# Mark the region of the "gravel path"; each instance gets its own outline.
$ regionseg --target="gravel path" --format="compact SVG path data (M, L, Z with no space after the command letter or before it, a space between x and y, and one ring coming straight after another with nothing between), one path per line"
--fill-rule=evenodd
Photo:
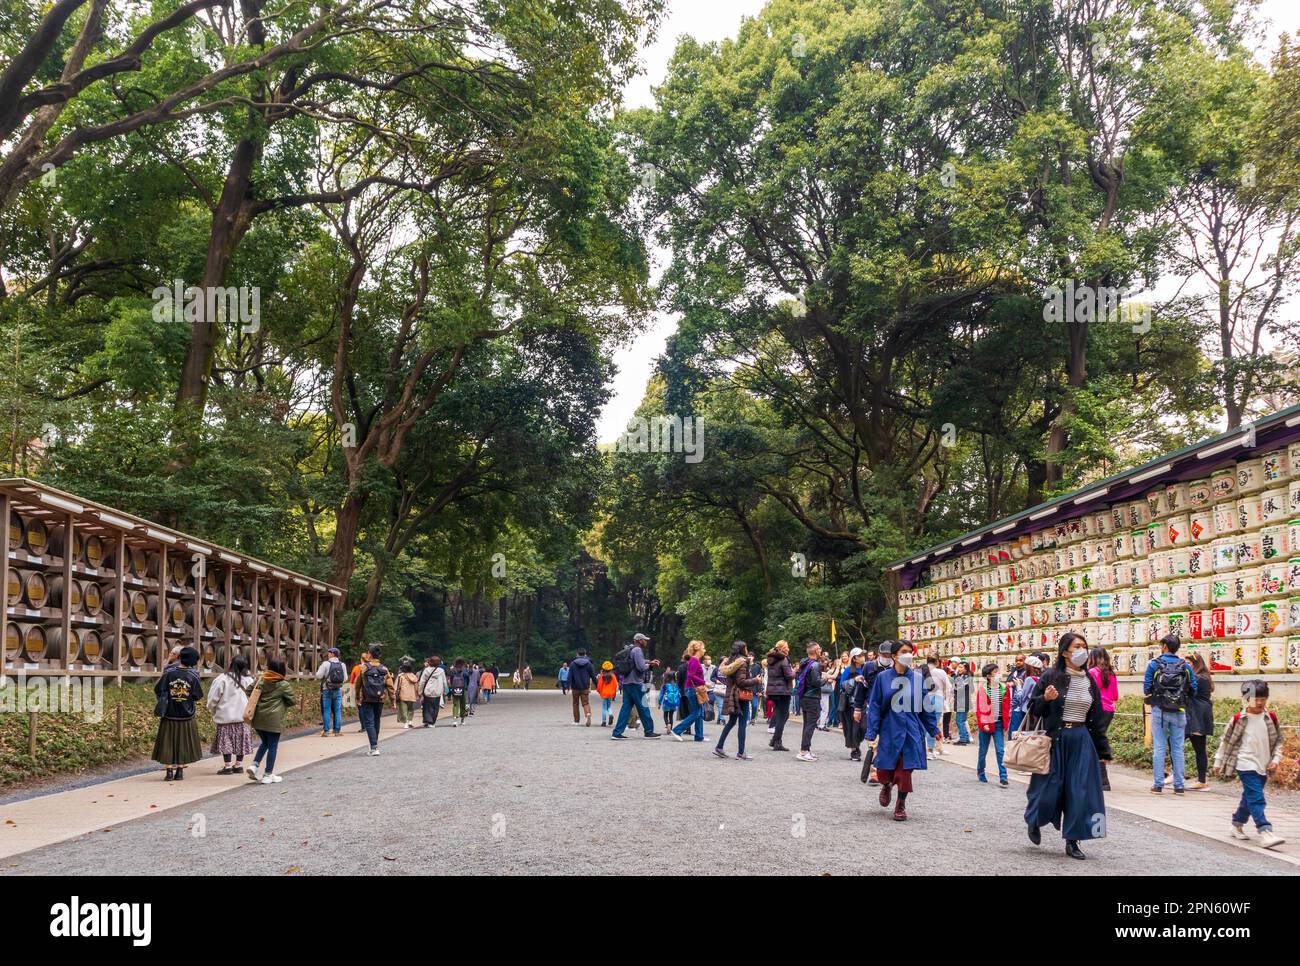
M761 724L750 733L753 762L720 761L708 753L720 729L710 723L705 745L643 738L611 742L608 729L575 727L558 692L503 693L462 728L417 729L382 743L382 756L348 755L289 773L279 786L245 785L220 797L16 857L5 864L5 872L32 874L76 873L161 874L181 867L186 873L237 874L487 874L680 873L685 863L717 872L772 872L774 865L799 874L938 873L1120 875L1149 873L1149 856L1192 874L1289 874L1290 866L1113 811L1106 840L1084 844L1088 862L1068 860L1057 832L1046 828L1041 848L1029 845L1023 827L1024 788L979 784L969 770L939 761L917 776L907 823L895 823L863 785L837 734L818 733L813 743L822 760L809 764L766 750L767 729ZM793 720L786 741L797 745L798 719Z

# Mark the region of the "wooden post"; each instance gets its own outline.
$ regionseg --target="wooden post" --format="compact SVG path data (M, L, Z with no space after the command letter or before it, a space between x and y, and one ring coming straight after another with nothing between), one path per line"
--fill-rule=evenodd
M71 623L72 615L72 583L73 579L72 568L76 535L75 530L75 516L69 512L66 516L63 552L63 565L62 569L63 587L61 611L62 641L58 657L61 663L62 672L65 676L70 673L69 667L76 654L73 647Z
M1144 747L1149 749L1153 747L1153 738L1151 718L1148 707L1144 702L1142 708L1144 739Z
M4 661L7 656L5 639L7 632L9 617L8 585L9 569L9 544L12 506L8 494L0 495L0 523L3 527L3 552L0 556L0 675L5 674Z
M37 738L36 740L38 713L33 711L28 713L29 729L28 754L34 760L37 754Z
M125 638L124 623L128 609L125 590L126 550L126 533L120 530L117 534L115 561L115 572L116 604L113 617L113 633L115 644L115 656L114 663L119 687L121 686L123 669L129 657L126 653L127 647Z
M122 742L123 738L123 707L120 700L116 703L115 718L115 730L117 742Z

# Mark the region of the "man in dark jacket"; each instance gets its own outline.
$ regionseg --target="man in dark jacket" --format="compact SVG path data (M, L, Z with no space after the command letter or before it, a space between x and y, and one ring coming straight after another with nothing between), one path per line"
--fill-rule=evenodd
M574 660L569 663L568 684L571 690L573 718L575 724L581 724L579 713L580 703L585 716L585 726L591 727L591 713L589 701L589 692L594 682L596 672L584 649L580 648Z
M820 645L814 642L807 645L807 656L800 666L796 678L795 690L803 720L803 724L800 753L795 757L801 761L817 761L816 756L812 754L811 747L812 735L816 731L820 712L820 690L823 682L821 661L822 653Z

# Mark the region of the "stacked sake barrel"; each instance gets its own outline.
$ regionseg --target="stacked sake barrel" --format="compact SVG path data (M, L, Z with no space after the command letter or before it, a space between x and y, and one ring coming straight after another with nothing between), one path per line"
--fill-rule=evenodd
M1200 651L1214 672L1250 674L1300 671L1300 443L1251 456L1194 480L1153 486L1142 498L1114 503L1063 523L1047 526L997 545L935 562L923 575L918 587L899 593L899 636L933 653L982 663L1001 655L1052 647L1067 629L1084 634L1090 644L1108 647L1120 673L1141 673L1166 634L1175 633L1185 642L1185 653Z
M39 667L48 665L47 656L51 651L46 625L50 617L58 612L50 608L49 551L49 530L42 517L11 514L8 542L10 560L7 591L8 611L5 626L5 663L16 666Z

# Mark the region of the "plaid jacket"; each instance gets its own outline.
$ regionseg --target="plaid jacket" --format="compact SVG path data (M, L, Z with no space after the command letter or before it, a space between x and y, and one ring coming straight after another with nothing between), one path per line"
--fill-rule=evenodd
M1229 723L1215 755L1214 772L1225 778L1235 777L1237 771L1236 764L1239 751L1245 732L1244 712L1238 712ZM1265 710L1266 724L1269 738L1270 754L1270 762L1275 763L1280 762L1282 751L1282 739L1277 717L1274 712Z

